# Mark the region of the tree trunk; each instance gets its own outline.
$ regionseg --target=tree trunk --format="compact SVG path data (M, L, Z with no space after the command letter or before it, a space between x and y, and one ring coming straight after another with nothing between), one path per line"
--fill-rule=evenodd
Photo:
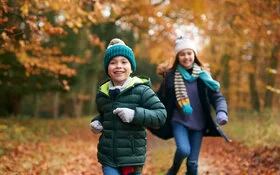
M54 97L53 112L53 118L58 118L59 116L59 111L60 97L60 92L55 92Z
M279 51L280 49L280 45L278 44L272 49L272 53L271 62L269 66L269 68L273 69L277 69L278 65L278 59L276 55ZM273 94L275 94L271 91L267 89L266 88L265 97L264 107L267 108L271 108L272 106ZM275 85L276 76L274 74L268 73L267 72L266 85L274 87Z
M81 94L83 96L86 91L86 86L82 86L87 82L86 76L80 76L80 81L82 85L73 93L72 98L74 106L74 115L75 117L79 117L83 116L83 112L84 100L78 96ZM89 32L87 27L82 27L84 28L81 28L78 34L78 39L76 47L76 54L82 57L83 57L85 53L84 53L88 46L87 39Z
M19 112L20 114L20 110L21 104L20 106L22 97L20 94L10 94L11 103L12 107L12 115L14 116L18 116Z
M258 89L257 85L256 81L257 83L256 77L258 72L257 71L257 64L256 51L258 51L258 46L255 42L254 44L253 53L251 63L254 71L250 73L249 74L249 83L251 98L251 104L252 108L259 112L260 112L260 106L259 95L257 89Z
M224 95L226 98L227 100L229 97L229 66L230 56L226 54L226 56L225 54L222 58L222 63L223 69L221 83L222 83L222 87Z
M38 98L39 98L37 93L35 92L33 95L33 100L34 106L33 117L37 118L39 115L39 103L38 105L39 101Z
M83 100L79 98L78 94L75 94L73 98L74 104L74 109L75 117L80 118L83 114L83 106L84 102Z
M259 96L257 90L256 84L255 81L256 83L256 78L254 73L250 73L249 76L249 82L251 97L251 102L252 108L259 112L260 112L260 107Z
M90 104L89 111L90 115L94 115L96 112L95 100L96 96L97 89L98 77L96 76L92 76L92 88L91 90L92 94Z
M68 98L65 100L64 107L64 111L63 116L66 117L74 117L74 103L72 98L70 98L72 97Z

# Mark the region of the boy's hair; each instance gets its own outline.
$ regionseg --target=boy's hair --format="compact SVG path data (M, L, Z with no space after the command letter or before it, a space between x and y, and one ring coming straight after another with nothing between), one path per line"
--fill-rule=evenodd
M106 74L108 75L108 65L111 60L112 59L117 56L122 56L126 57L129 61L131 65L132 69L132 73L134 73L136 70L136 61L134 57L134 54L131 48L126 45L121 39L115 38L111 40L106 50L104 57L104 69Z

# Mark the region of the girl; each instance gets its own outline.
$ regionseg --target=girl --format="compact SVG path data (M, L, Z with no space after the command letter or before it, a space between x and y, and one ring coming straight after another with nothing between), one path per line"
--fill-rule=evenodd
M197 175L198 171L198 160L203 136L223 136L228 142L229 140L227 137L212 119L210 108L210 104L214 107L218 124L223 125L228 122L227 104L223 96L219 91L220 84L211 78L210 74L203 69L201 61L198 59L196 46L194 41L181 37L176 40L175 47L175 61L171 69L168 73L163 73L163 68L157 73L164 75L164 79L157 93L158 96L166 107L168 117L165 126L157 130L150 129L154 134L165 139L170 138L174 136L176 147L173 163L167 174L170 175L174 175L178 172L182 162L187 157L187 175ZM170 130L165 130L166 128L170 128Z

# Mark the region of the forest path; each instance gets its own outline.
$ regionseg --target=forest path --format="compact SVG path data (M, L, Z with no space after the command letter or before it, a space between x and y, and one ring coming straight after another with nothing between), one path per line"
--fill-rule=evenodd
M101 166L97 161L96 153L97 149L98 135L92 134L88 128L80 128L64 137L51 137L46 141L42 141L23 143L11 150L7 154L0 156L0 175L9 175L13 174L20 175L31 175L35 174L50 175L102 175ZM211 137L204 138L199 161L199 174L204 175L241 175L239 174L248 175L280 175L280 147L252 149L242 144L234 142L230 143L225 142L222 138ZM167 141L159 139L148 133L148 145L147 160L142 175L165 175L172 162L175 146L173 139ZM178 175L185 174L186 168L184 162Z

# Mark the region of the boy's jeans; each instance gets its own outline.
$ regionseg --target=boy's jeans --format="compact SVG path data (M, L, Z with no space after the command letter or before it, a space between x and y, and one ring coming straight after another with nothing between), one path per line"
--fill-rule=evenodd
M197 175L198 173L198 160L204 132L203 130L199 131L188 130L186 127L181 124L176 122L172 122L174 136L177 148L175 154L173 163L173 167L176 173L177 173L183 160L187 157L187 174L190 175Z
M116 168L105 165L102 166L103 174L106 175L120 175L122 174L121 169L122 168ZM131 173L128 175L142 175L139 173Z

